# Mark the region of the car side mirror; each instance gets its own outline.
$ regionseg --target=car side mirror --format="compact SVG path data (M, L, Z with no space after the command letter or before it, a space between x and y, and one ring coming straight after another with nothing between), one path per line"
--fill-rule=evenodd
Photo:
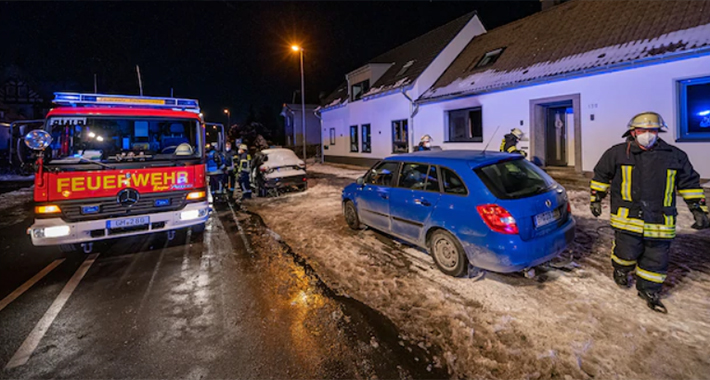
M363 186L364 184L364 177L360 177L358 178L357 178L356 182L359 186Z

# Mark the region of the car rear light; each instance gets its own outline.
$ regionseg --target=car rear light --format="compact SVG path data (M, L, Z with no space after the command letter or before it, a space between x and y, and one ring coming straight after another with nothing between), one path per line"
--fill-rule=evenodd
M266 172L267 170L267 168L262 166L262 167L259 168L260 172Z
M567 209L567 213L571 214L571 204L568 200L566 208Z
M206 192L204 191L197 191L188 193L186 199L189 200L196 200L201 199L206 197Z
M56 205L46 205L44 206L36 206L35 209L35 213L38 214L52 214L61 212L61 209Z
M506 209L498 205L492 204L488 204L486 205L481 205L477 206L477 210L486 224L492 231L507 234L518 234L519 232L515 219Z

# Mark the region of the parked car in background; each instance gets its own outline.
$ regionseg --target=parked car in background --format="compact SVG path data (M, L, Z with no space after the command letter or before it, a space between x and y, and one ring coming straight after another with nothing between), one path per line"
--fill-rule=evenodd
M264 149L255 155L253 163L251 183L254 190L259 196L276 195L280 192L295 189L306 190L308 186L306 169L304 161L298 158L295 153L291 150L283 148Z
M368 226L427 249L442 272L454 276L464 276L471 265L478 268L504 273L524 270L549 261L559 255L573 239L575 223L565 189L540 169L519 155L493 152L447 150L411 153L389 157L377 164L355 183L348 185L342 192L342 206L346 221L351 228L358 229Z

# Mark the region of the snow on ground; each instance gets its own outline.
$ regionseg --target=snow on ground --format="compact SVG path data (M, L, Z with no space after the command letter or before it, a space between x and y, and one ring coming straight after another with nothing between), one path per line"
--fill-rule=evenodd
M679 236L674 243L664 301L670 312L664 315L650 311L632 289L621 290L612 282L609 256L613 232L608 226L608 205L602 218L594 219L588 209L588 191L569 191L578 226L577 237L570 248L576 268L570 271L550 270L537 280L527 279L518 274L504 275L489 273L481 280L451 278L438 271L430 257L424 251L395 242L390 238L373 230L351 231L341 215L341 189L367 169L315 165L308 168L311 177L308 192L290 194L277 199L260 199L249 201L248 208L260 214L271 229L308 261L334 291L357 299L380 311L399 326L403 338L424 348L439 347L442 352L431 352L439 362L446 362L455 377L484 378L679 378L705 378L710 371L710 358L707 354L710 338L710 234L689 229L693 218L679 199Z
M6 193L0 195L0 227L12 225L22 221L30 214L25 207L15 207L25 204L29 204L32 200L34 186L29 187Z

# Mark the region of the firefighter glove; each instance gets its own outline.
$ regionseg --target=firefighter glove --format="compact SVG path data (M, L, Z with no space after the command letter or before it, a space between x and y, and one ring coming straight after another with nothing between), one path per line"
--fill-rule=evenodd
M599 217L602 213L602 207L601 202L591 202L590 205L590 210L595 217Z
M708 228L710 228L710 221L708 218L708 214L703 211L699 209L693 209L691 210L695 220L695 222L691 227L698 230Z

